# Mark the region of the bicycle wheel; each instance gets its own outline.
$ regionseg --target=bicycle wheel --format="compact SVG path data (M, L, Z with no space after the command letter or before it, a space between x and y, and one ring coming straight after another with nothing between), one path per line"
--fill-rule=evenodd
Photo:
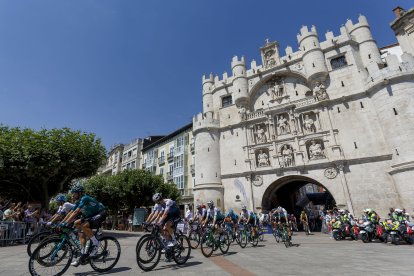
M190 242L187 236L183 235L179 235L176 239L178 243L174 246L173 251L173 258L175 262L179 265L182 265L186 263L190 256L191 250Z
M190 235L189 233L189 237L190 245L192 249L196 249L199 246L200 242L200 236L197 230L191 230Z
M139 245L143 240L145 237L151 236L151 234L145 234L141 236L137 242L136 247L136 254L138 257L138 249Z
M100 243L96 256L90 258L89 262L92 268L96 271L101 273L106 272L112 269L117 263L120 257L121 253L121 247L119 243L116 238L109 236L100 236L98 239Z
M244 231L239 231L239 244L241 248L245 248L246 247L248 238L246 232Z
M221 252L224 254L226 254L228 252L230 245L230 240L229 236L227 232L222 232L219 237L220 241L219 247Z
M50 236L53 232L49 231L44 231L40 232L31 237L27 245L27 252L29 256L30 257L35 248L43 241Z
M279 229L276 229L273 233L274 236L277 243L279 243L281 239L281 234Z
M158 263L160 259L161 255L161 249L155 237L151 235L144 238L141 242L138 247L138 253L136 257L138 266L143 270L145 271L149 271L153 269Z
M252 246L255 247L257 246L259 241L259 237L257 233L255 234L257 235L252 236Z
M31 275L63 275L69 267L73 257L73 252L71 247L69 243L59 238L54 238L52 239L48 239L44 241L35 249L30 257L29 262L29 271Z
M207 231L203 236L201 240L201 248L202 254L206 257L210 257L212 254L214 250L214 245L215 241L210 231Z

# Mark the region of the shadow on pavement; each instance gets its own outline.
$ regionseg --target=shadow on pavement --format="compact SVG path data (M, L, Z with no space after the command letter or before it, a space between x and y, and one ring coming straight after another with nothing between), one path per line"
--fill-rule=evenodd
M182 265L178 265L174 263L161 266L157 268L153 269L153 271L163 270L166 269L170 269L174 270L179 269L185 267L189 267L202 264L203 263L198 261L194 261L192 262L188 262Z
M113 268L113 269L109 271L104 273L100 273L95 271L91 271L82 273L74 273L74 275L79 276L95 275L99 275L110 274L117 273L130 270L132 269L129 267L116 267L118 268Z
M227 252L226 254L222 254L219 256L225 256L237 254L239 252Z

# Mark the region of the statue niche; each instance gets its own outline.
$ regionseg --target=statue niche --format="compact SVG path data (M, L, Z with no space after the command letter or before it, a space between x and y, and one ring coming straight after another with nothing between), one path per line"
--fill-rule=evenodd
M316 132L317 130L317 122L318 122L316 114L313 112L308 112L301 115L303 130L304 134L312 134Z
M270 166L269 157L269 150L266 148L262 148L264 149L260 149L255 152L256 159L257 163L257 167L265 167Z
M267 129L265 124L257 124L259 125L255 125L255 134L256 144L265 143L268 141L267 133L266 129Z
M306 146L309 158L309 160L315 160L322 159L326 158L325 151L325 149L323 141L321 139L317 139L313 140L313 139L306 142Z
M284 79L280 77L275 77L277 78L274 78L267 83L268 86L267 93L271 98L270 102L283 98L285 95L286 97L285 87L285 83Z
M282 135L286 134L291 133L291 130L289 121L289 116L287 113L283 113L276 116L276 120L277 132L278 135Z
M295 165L294 160L293 150L292 146L288 144L285 144L281 146L280 150L280 154L279 163L281 167L290 167Z

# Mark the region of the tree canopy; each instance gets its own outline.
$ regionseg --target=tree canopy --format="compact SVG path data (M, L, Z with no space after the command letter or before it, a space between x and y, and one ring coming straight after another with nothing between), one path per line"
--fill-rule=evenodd
M87 193L94 197L105 205L114 213L116 213L120 210L127 210L132 213L133 208L137 207L153 205L152 199L153 193L160 192L165 197L178 201L180 198L180 192L175 184L165 183L161 176L157 176L145 170L125 170L115 175L96 175L84 181L84 186Z
M35 131L27 128L11 128L0 124L0 195L23 201L27 200L40 201L43 206L48 206L50 197L61 191L67 190L73 180L90 176L95 174L105 157L106 152L100 141L94 134L72 130L68 128Z

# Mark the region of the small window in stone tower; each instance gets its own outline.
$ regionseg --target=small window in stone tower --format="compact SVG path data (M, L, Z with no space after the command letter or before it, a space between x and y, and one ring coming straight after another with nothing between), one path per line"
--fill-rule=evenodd
M343 56L341 56L331 59L330 62L332 69L335 69L343 67L347 65L347 62L344 54Z
M222 97L222 107L226 107L232 105L232 97L231 95L229 96Z

